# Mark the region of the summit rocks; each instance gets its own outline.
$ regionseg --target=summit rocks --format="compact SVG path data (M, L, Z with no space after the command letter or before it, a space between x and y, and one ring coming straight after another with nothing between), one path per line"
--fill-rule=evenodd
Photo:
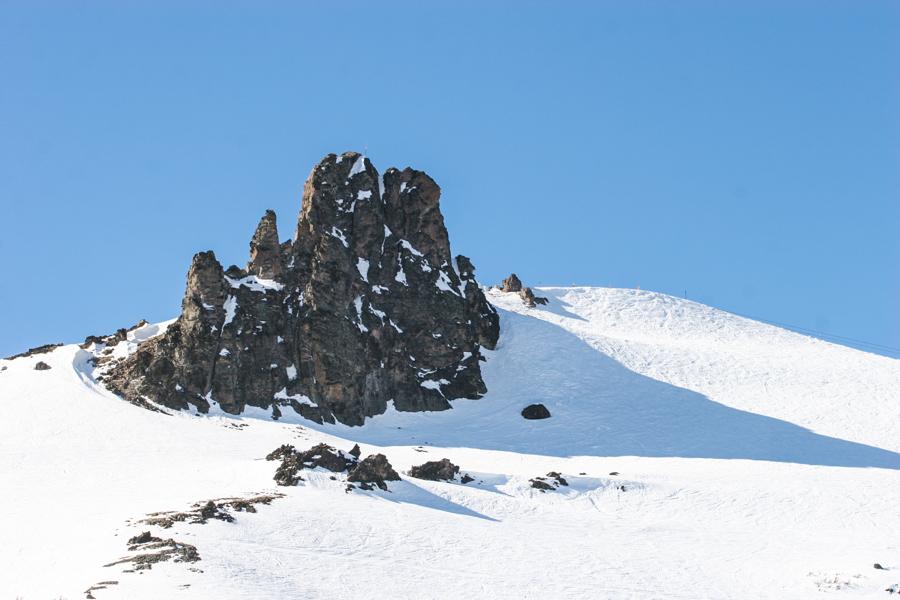
M195 408L204 413L214 405L233 415L251 406L270 410L274 419L287 407L313 420L357 425L387 409L389 400L400 411L444 410L457 398L477 399L487 391L480 372L481 348L494 349L499 335L499 318L476 282L472 262L464 256L453 257L439 204L440 188L427 174L411 169L388 169L381 177L369 160L358 153L326 156L312 171L304 187L302 205L293 240L279 243L276 214L267 210L251 240L248 266L223 268L211 251L197 253L190 266L181 315L164 334L147 342L110 370L104 381L108 387L136 404L156 403L172 409Z

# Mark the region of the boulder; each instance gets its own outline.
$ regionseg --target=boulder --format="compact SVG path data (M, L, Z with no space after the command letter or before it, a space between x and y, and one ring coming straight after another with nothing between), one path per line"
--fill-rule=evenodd
M409 472L410 476L420 479L435 481L447 481L454 480L458 474L460 469L448 459L445 458L438 461L430 461L418 466L413 466Z
M529 420L537 420L550 418L551 416L549 410L542 404L538 403L526 406L521 412L522 417Z
M46 363L42 361L38 361L34 366L34 370L41 371L49 370L53 367L50 366Z
M375 454L367 457L357 464L355 468L350 472L347 480L351 482L360 483L364 489L371 489L372 484L376 485L383 490L387 490L386 481L399 481L400 477L390 464L387 459L383 454Z

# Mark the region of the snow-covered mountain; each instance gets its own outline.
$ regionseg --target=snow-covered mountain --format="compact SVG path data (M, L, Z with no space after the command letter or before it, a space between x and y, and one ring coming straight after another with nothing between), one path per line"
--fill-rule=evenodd
M121 400L98 383L93 352L71 344L40 354L0 362L0 598L204 599L365 598L737 598L886 597L900 582L900 361L820 341L681 299L644 291L597 288L542 288L550 303L528 309L517 295L491 290L485 295L500 311L500 340L482 368L488 394L477 400L458 400L445 412L389 412L367 419L363 427L315 423L293 413L273 422L270 412L249 408L241 415L147 410ZM282 443L305 449L321 441L344 451L359 443L363 454L383 453L402 476L385 491L347 490L344 474L306 470L299 485L284 488L273 481L276 464L263 458ZM407 475L412 465L448 457L475 481L427 482ZM166 527L166 515L144 524L150 513L191 510L211 499L263 497L249 512L239 503L213 509L203 525L196 512ZM148 546L127 542L147 530L174 558L134 572L135 562L111 563L140 554ZM167 327L163 324L135 328L113 351L123 357ZM558 471L568 484L546 491L533 488L529 480ZM531 403L543 403L553 415L545 420L524 420L519 411Z

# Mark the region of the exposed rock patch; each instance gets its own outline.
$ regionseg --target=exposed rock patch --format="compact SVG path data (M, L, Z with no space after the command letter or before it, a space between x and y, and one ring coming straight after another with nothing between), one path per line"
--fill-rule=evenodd
M99 345L114 346L120 342L127 340L128 333L133 331L148 324L146 320L142 319L128 328L120 328L115 333L108 335L90 335L86 337L84 341L80 346L83 349L87 349L93 344Z
M458 476L460 468L448 459L445 458L438 461L430 461L418 466L413 466L409 472L410 476L420 479L435 481L449 481L453 480Z
M526 406L521 412L522 417L529 420L537 420L550 418L551 416L549 410L542 404L538 403Z
M294 239L279 244L275 213L267 210L250 242L250 260L244 270L234 266L224 269L211 251L196 254L189 269L181 316L160 336L142 344L135 353L111 368L104 381L111 390L142 406L148 399L170 408L208 410L213 401L230 414L240 414L247 405L270 410L276 419L285 406L312 420L361 425L366 417L385 412L389 398L399 411L444 410L457 398L479 399L487 390L481 375L482 347L494 349L499 333L499 318L475 280L473 263L463 255L453 258L439 205L440 188L427 174L411 169L388 169L381 177L366 157L353 152L327 156L314 168L304 188L302 207Z
M220 520L232 523L235 519L231 512L242 512L253 513L257 512L255 506L260 504L267 505L272 501L283 496L280 494L263 494L245 498L224 498L195 503L190 511L173 511L152 513L137 523L164 528L169 528L177 522L185 522L195 524L204 524L211 520Z
M133 567L124 571L131 572L151 569L154 564L171 560L175 562L197 562L201 559L195 546L170 539L163 539L151 535L149 530L132 538L128 542L128 551L140 553L134 554L105 565L106 568L122 564L129 564Z
M534 478L529 480L531 487L543 491L551 491L557 489L561 486L569 486L568 482L564 479L560 473L556 472L549 472L546 476Z
M283 486L292 486L303 480L299 473L304 469L322 468L334 472L346 472L357 464L357 457L350 453L338 450L324 443L320 443L305 451L301 452L296 451L292 446L282 446L268 455L266 460L282 460L281 464L276 471L274 478L277 484Z
M14 355L6 357L6 360L13 360L19 358L28 357L40 354L48 353L63 345L62 343L56 343L52 344L48 344L32 348L24 352Z
M40 361L35 364L34 369L34 370L41 371L49 370L53 367L49 366L46 362Z
M371 490L373 484L383 490L388 490L386 481L397 481L401 479L383 454L375 454L367 457L360 462L349 474L347 480L351 482L359 483L362 489Z

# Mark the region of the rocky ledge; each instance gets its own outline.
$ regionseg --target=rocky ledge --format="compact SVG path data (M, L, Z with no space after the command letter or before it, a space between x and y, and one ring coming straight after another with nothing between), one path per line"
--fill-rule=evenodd
M481 348L494 349L499 333L499 318L475 280L473 263L463 255L453 258L439 205L440 187L421 170L390 168L381 176L365 156L350 152L326 156L313 170L305 185L300 214L293 241L279 242L275 213L267 210L252 237L248 266L223 268L211 251L197 253L190 266L181 315L164 334L141 345L136 352L109 370L104 379L109 388L136 404L208 411L213 404L233 415L250 406L269 410L276 419L287 406L309 419L357 425L387 409L389 401L400 411L444 410L454 398L479 398L487 391L480 372Z

